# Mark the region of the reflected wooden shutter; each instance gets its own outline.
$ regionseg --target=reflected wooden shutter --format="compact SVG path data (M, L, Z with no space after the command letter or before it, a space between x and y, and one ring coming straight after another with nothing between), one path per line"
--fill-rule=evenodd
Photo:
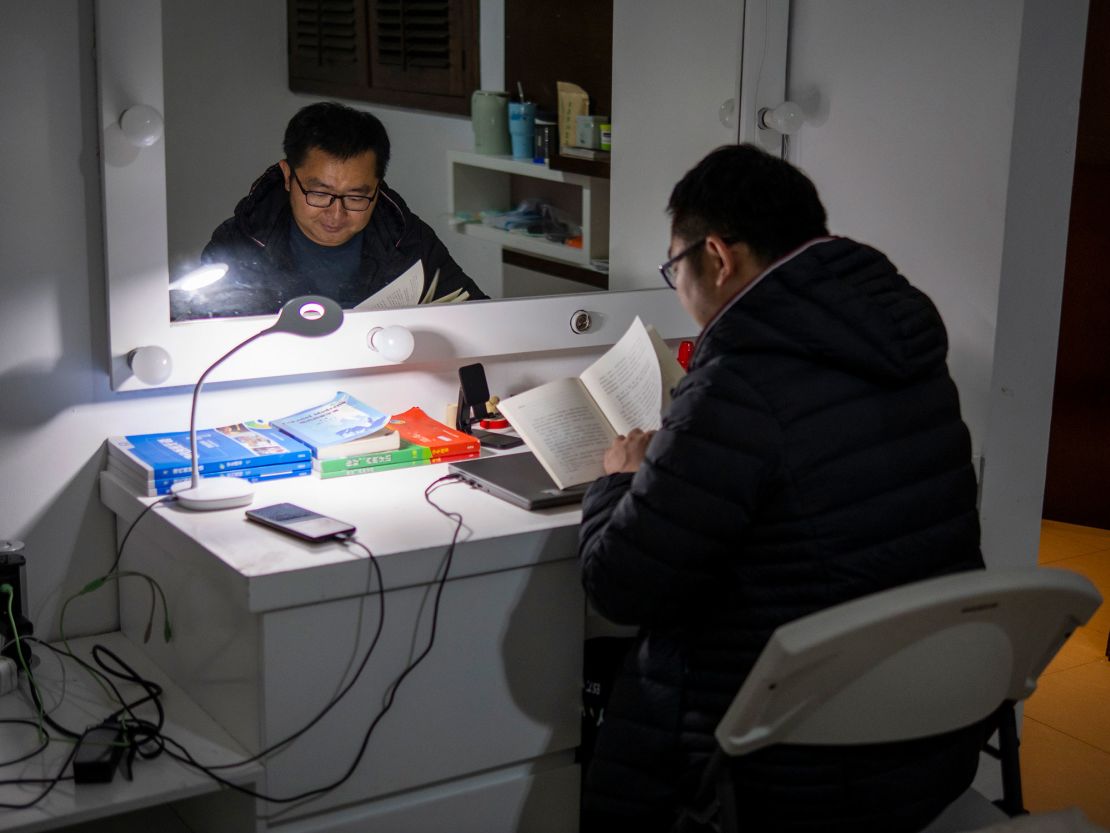
M372 0L374 18L371 24L371 77L374 87L382 89L433 92L445 95L459 94L462 90L462 69L466 58L462 43L461 3L444 0Z
M288 21L290 78L310 79L343 84L364 84L368 76L367 33L364 0L291 0L288 4Z
M468 114L470 93L479 85L478 46L478 0L288 0L290 90L455 113Z

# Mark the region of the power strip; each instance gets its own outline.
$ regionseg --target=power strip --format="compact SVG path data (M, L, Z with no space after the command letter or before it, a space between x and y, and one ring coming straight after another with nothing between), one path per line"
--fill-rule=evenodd
M9 657L0 656L0 697L16 690L18 686L18 668L15 662Z

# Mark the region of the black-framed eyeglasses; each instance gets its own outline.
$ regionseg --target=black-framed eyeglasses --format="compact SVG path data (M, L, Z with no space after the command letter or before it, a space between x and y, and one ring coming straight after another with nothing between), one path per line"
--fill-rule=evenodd
M705 244L707 238L703 237L681 251L677 254L667 260L658 267L661 275L669 288L675 289L676 267L679 262Z
M306 190L300 181L294 169L290 168L292 177L302 192L308 205L317 208L328 208L339 198L344 209L353 212L362 212L367 210L375 198L378 191L378 187L369 195L340 195L327 192Z

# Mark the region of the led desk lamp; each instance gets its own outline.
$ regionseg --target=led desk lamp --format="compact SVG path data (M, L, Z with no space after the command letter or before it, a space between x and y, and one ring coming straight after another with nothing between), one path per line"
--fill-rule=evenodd
M189 510L214 510L249 505L253 497L253 489L246 479L223 476L200 478L196 434L196 417L198 396L205 379L219 365L242 347L263 336L273 333L286 333L308 337L326 336L339 328L343 320L343 310L334 300L320 296L307 295L291 299L282 308L276 322L270 327L248 338L235 346L206 369L199 378L193 393L190 422L191 481L178 484L172 489L179 505Z

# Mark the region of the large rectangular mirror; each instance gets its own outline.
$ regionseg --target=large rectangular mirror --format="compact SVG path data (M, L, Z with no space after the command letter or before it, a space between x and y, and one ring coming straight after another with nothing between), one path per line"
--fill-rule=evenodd
M145 387L130 372L126 356L137 347L156 343L171 352L175 370L164 385L189 385L224 349L265 326L266 320L246 319L169 323L168 283L174 270L186 269L214 226L227 217L254 177L280 156L280 137L290 113L313 99L288 93L284 75L285 0L254 0L240 4L177 1L97 0L97 30L113 388L123 390ZM352 314L339 335L295 350L281 361L229 363L220 378L244 378L371 366L381 361L365 349L365 335L372 327L397 320L428 336L419 339L413 361L514 353L611 343L638 311L668 338L689 337L694 328L667 290L624 291L659 286L654 266L667 245L664 200L672 183L710 147L736 139L737 127L718 119L718 108L737 92L743 2L712 0L697 21L685 21L693 36L718 38L720 62L704 69L712 78L698 80L696 97L685 80L672 82L688 92L655 88L673 118L638 112L653 92L616 66L618 57L635 67L636 51L658 55L647 19L680 15L664 3L638 4L617 0L614 52L614 110L633 138L613 163L612 286L622 291L481 302L449 307ZM417 155L403 138L421 131L423 113L373 108L388 124L395 147L389 178L433 227L463 268L494 297L519 293L502 293L500 247L445 230L446 199L442 192L448 149L467 149L473 139L468 119L435 117L446 126ZM141 101L165 113L165 140L139 150L122 143L116 123L125 108ZM572 333L567 322L576 308L594 311L595 328L584 336ZM482 2L483 27L495 27L482 43L496 42L500 0ZM257 24L249 40L235 27L210 16L217 12ZM483 78L495 76L498 56L483 55ZM264 86L247 66L250 61L267 63ZM175 89L192 92L186 103L174 104ZM621 97L632 105L621 115ZM635 133L649 123L660 128ZM645 182L644 169L657 172ZM188 190L171 184L189 181ZM426 175L432 166L443 174Z

